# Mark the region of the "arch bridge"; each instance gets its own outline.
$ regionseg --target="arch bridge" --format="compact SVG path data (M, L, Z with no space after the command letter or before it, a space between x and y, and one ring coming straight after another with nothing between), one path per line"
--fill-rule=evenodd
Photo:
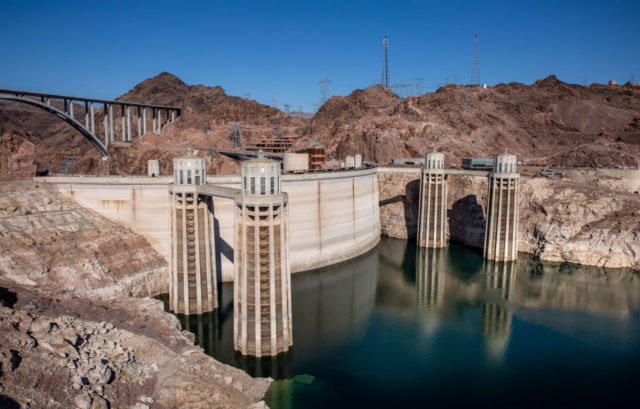
M108 157L108 146L115 141L114 112L114 105L116 109L115 116L120 115L121 139L125 142L132 142L132 130L131 107L136 111L134 120L137 124L137 137L147 132L147 109L151 113L153 133L160 134L164 124L175 121L181 114L181 108L177 107L147 104L122 101L105 100L53 94L5 89L0 89L0 99L28 104L37 107L58 117L68 123L83 135L100 153L104 157ZM102 127L96 123L96 110L102 110Z

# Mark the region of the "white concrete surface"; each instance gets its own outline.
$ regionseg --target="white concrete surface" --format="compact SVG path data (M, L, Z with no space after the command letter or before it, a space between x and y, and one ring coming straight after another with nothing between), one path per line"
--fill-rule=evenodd
M374 247L380 241L380 226L377 169L369 168L345 171L282 175L282 189L289 197L290 249L291 269L293 273L322 267L344 261L362 254ZM59 190L80 204L144 236L157 251L169 262L171 258L170 194L169 187L174 177L129 177L55 176L35 179L40 182L55 184ZM232 281L234 273L233 262L234 236L234 203L232 198L214 197L213 204L216 257L216 268L222 281ZM240 176L207 176L207 183L234 189L240 189Z

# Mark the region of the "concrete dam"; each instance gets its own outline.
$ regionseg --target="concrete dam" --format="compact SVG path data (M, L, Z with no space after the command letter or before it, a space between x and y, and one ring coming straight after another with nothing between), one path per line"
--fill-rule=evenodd
M291 322L291 273L315 269L353 258L370 250L379 242L381 232L377 168L368 167L328 172L281 175L281 164L260 154L256 158L243 161L241 176L207 176L205 159L188 152L187 156L174 158L174 177L48 177L45 182L56 184L60 190L77 202L143 235L169 262L169 307L174 313L187 315L207 313L218 308L218 282L234 282L234 349L245 356L274 356L287 351L293 344ZM490 203L487 211L488 221L485 232L484 257L491 260L510 261L517 258L518 189L519 175L515 172L516 156L504 154L496 155L493 172L475 172L471 176L488 176ZM428 154L421 172L418 235L418 247L443 247L447 245L445 208L448 176L461 171L444 170L444 154L433 152Z
M319 268L355 257L371 249L380 241L380 227L377 168L363 168L345 171L282 175L282 191L288 193L290 231L290 257L292 273ZM60 191L82 205L144 236L167 261L171 260L171 203L170 186L174 180L173 176L154 177L132 176L52 176L37 179L57 186ZM212 186L220 195L212 199L213 229L216 251L215 263L219 282L234 281L234 201L232 197L223 197L225 188L232 192L241 187L241 176L206 176L207 186Z

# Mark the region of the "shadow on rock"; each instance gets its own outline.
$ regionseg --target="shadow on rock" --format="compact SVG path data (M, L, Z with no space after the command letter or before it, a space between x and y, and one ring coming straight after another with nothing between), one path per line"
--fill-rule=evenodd
M0 408L7 409L20 409L21 405L16 401L11 398L4 395L0 395Z
M448 212L448 220L450 240L474 247L483 247L486 222L483 206L479 204L476 195L467 195L453 203L452 207Z
M420 182L418 178L417 180L413 180L406 184L405 190L405 194L403 202L405 219L405 225L408 239L416 238L417 234L417 229L419 206Z
M6 288L2 287L0 287L0 305L5 307L12 308L14 308L13 307L17 301L17 296L15 292L10 291Z

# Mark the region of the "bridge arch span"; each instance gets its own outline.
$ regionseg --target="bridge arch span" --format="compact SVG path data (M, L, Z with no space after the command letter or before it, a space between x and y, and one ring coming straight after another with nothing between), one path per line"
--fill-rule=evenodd
M84 136L98 151L103 157L107 157L107 149L103 143L93 134L89 131L80 123L73 118L52 106L40 102L35 100L17 96L0 94L0 100L5 100L23 103L38 107L39 108L58 117L63 120L74 128Z

